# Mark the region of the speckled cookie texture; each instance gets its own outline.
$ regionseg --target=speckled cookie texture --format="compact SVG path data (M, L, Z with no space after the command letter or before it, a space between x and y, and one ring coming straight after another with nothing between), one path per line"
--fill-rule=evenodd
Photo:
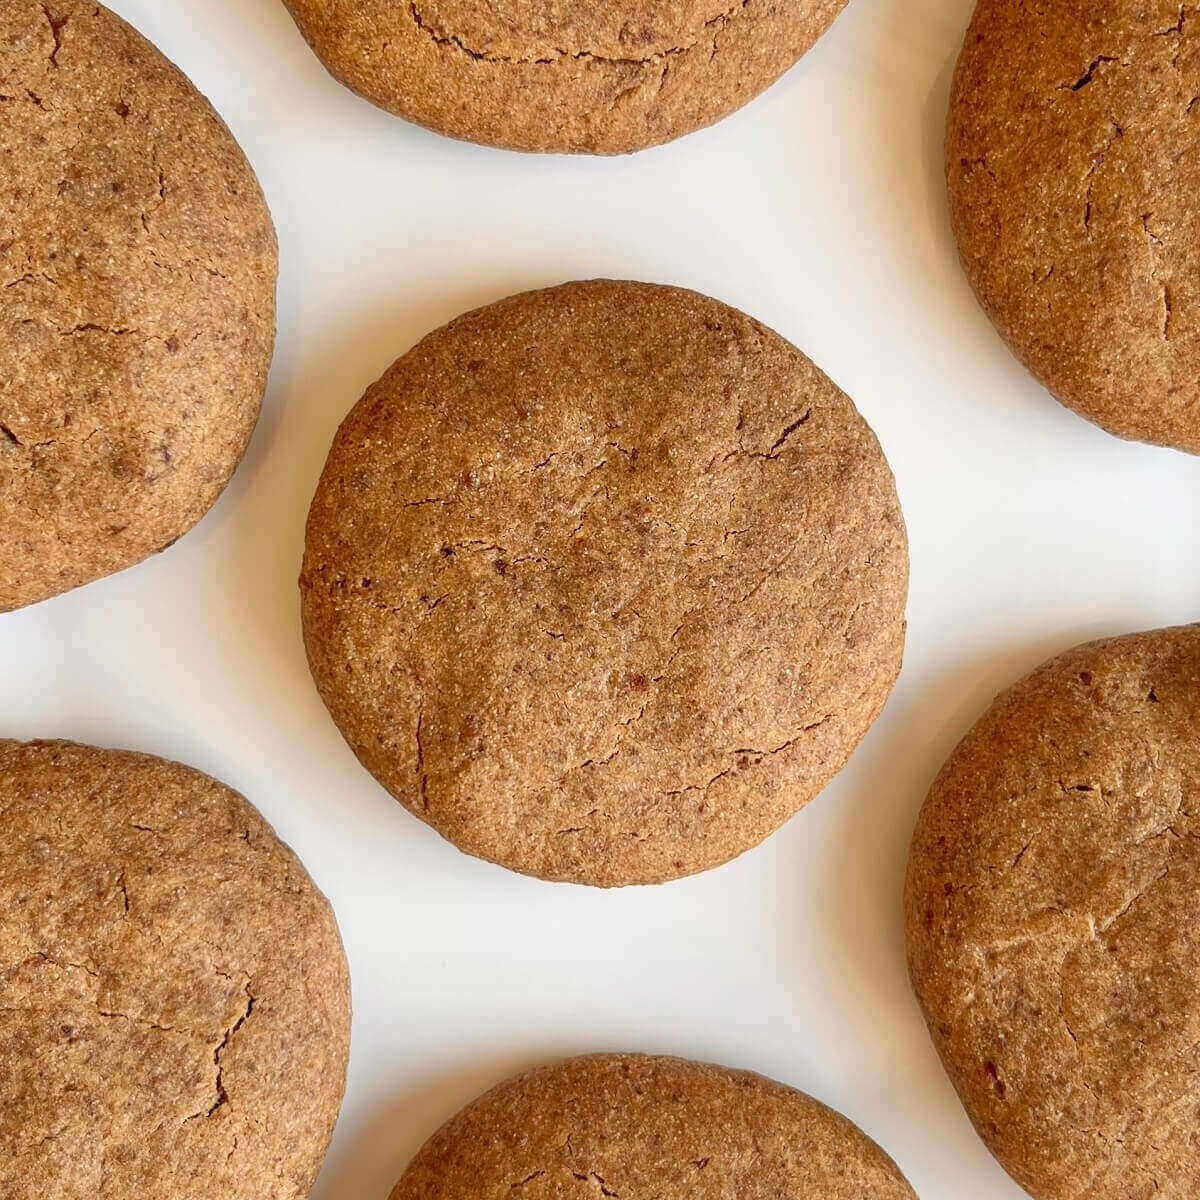
M628 152L665 142L721 119L761 93L798 60L830 26L847 0L588 0L572 4L538 0L285 0L306 38L336 78L374 103L438 132L459 138L518 150L602 153Z
M0 612L24 606L125 568L164 548L193 526L215 502L243 453L259 411L274 340L275 234L258 182L227 128L190 83L139 34L99 4L60 0L5 0L0 6Z
M346 963L332 912L298 861L242 797L194 770L158 759L59 742L0 742L0 1194L7 1200L93 1200L105 1196L153 1200L295 1200L308 1195L329 1141L343 1091L348 1050L349 998Z
M1063 403L1114 434L1200 453L1200 51L1200 11L1172 0L1057 0L1033 6L1013 0L979 0L953 85L947 146L947 168L953 225L967 274L984 307L1016 354Z
M875 437L845 395L779 335L719 302L677 288L596 280L523 294L463 316L422 341L369 390L337 434L310 513L301 587L305 638L316 683L337 724L362 763L409 809L469 853L540 877L602 885L657 882L716 866L758 843L804 805L840 768L883 706L901 664L907 582L906 539L892 476Z
M1002 695L957 748L933 786L914 836L906 893L909 958L912 977L939 1053L979 1133L1007 1170L1037 1200L1190 1200L1200 1192L1200 804L1200 625L1094 642L1057 657Z
M916 1200L913 1192L889 1157L851 1122L806 1095L758 1075L671 1058L636 1055L605 1055L573 1059L511 1079L466 1108L425 1145L391 1194L390 1200L543 1200L566 1196L643 1197L663 1200Z

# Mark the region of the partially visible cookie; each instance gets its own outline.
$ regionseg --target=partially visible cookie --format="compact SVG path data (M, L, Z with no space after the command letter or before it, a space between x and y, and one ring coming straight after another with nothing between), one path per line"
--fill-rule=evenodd
M914 835L905 893L911 977L942 1060L977 1130L1006 1169L1037 1200L1190 1200L1200 1193L1200 1072L1200 668L1200 625L1093 642L1056 658L1004 693L956 749L932 788Z
M568 5L532 0L284 0L306 38L335 78L376 104L439 133L516 150L603 153L629 152L665 142L722 119L769 87L809 49L839 14L847 0L590 0Z
M1200 18L1177 0L1054 0L1033 7L1010 0L979 0L958 65L952 95L946 152L951 212L963 264L983 305L1018 357L1065 404L1116 435L1200 453L1200 154Z
M333 914L299 862L241 796L194 770L155 758L64 743L0 741L0 1194L7 1200L92 1200L107 1196L155 1200L297 1200L308 1195L329 1142L344 1088L350 1032L347 967Z
M851 1122L808 1096L758 1075L671 1058L628 1054L576 1058L511 1079L467 1107L426 1143L393 1191L390 1200L538 1200L577 1194L669 1200L911 1200L916 1197L890 1158Z
M225 125L184 76L132 28L99 4L77 0L5 0L0 6L0 462L0 612L24 606L123 569L166 547L193 526L215 502L245 450L259 410L273 347L277 254L273 225L255 176Z
M544 878L608 886L664 881L721 864L760 842L821 791L879 714L899 671L905 634L907 543L893 478L878 442L849 399L792 345L742 313L693 292L635 283L595 280L519 295L456 319L401 358L352 410L336 437L310 512L301 587L304 636L315 681L336 723L364 765L410 810L468 853Z

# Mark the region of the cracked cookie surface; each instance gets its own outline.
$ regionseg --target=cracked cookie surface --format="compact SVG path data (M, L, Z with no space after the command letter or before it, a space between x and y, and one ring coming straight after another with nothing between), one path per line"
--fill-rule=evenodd
M344 1087L349 1037L349 991L345 960L332 912L298 861L247 802L229 789L192 769L146 756L57 742L0 742L0 1194L8 1200L95 1200L108 1197L297 1200L308 1195L331 1135Z
M335 78L378 105L446 135L518 150L602 153L628 152L667 141L719 120L757 96L797 61L833 22L847 0L625 0L564 5L545 0L284 0L304 35Z
M166 547L193 526L214 503L244 452L259 410L274 342L275 234L258 182L227 128L184 76L134 30L102 6L73 0L6 0L0 7L0 388L0 612L24 606L121 570Z
M1200 1110L1200 633L1196 625L1089 643L1052 660L1001 696L954 752L934 784L914 835L905 892L910 971L936 1047L975 1127L1005 1168L1037 1200L1186 1200L1200 1191L1200 1153L1195 1136Z
M366 393L337 435L310 512L301 587L305 640L316 683L334 719L363 764L409 809L467 852L540 877L609 886L663 881L718 865L757 844L809 801L835 775L882 708L901 665L907 585L907 544L893 479L878 442L849 399L795 348L752 319L714 300L676 288L597 280L519 295L464 316L424 339Z
M389 1200L547 1200L552 1197L653 1197L657 1200L777 1200L916 1200L913 1192L889 1157L850 1121L804 1094L756 1074L671 1058L630 1054L576 1058L524 1074L495 1088L454 1117L424 1146L393 1191Z
M1116 435L1200 453L1200 68L1200 9L1171 0L1131 4L1116 0L1060 0L1034 7L1011 0L980 0L965 41L953 85L946 151L952 222L966 272L983 306L1015 353L1061 402Z

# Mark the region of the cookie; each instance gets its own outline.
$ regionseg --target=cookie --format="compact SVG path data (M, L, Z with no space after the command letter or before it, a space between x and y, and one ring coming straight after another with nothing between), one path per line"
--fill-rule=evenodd
M607 154L633 151L672 140L725 117L765 90L796 62L832 24L847 0L622 0L565 5L530 0L284 0L302 32L334 77L375 104L444 135L516 150Z
M915 1195L891 1159L850 1121L802 1093L755 1074L671 1058L639 1055L605 1055L572 1059L512 1079L482 1097L445 1125L421 1150L391 1194L390 1200L497 1200L519 1193L526 1200L572 1195L653 1197L657 1200L777 1200L915 1200Z
M273 346L277 252L273 226L255 176L225 125L183 75L126 23L92 0L6 0L0 7L0 376L0 612L30 604L123 569L166 547L193 526L216 501L244 451L258 414Z
M333 718L361 761L407 808L470 854L543 878L609 886L663 881L718 865L757 844L801 808L840 769L885 702L901 665L908 551L892 475L876 439L847 397L779 335L719 302L676 288L596 280L520 295L463 316L419 343L370 388L336 436L310 512L301 585L304 634L313 675Z
M58 742L0 742L0 1194L8 1200L89 1200L108 1195L153 1200L297 1200L308 1195L330 1139L344 1087L350 1035L347 966L333 915L301 865L250 805L233 791L193 770L161 759Z
M1200 1079L1195 1068L1200 1026L1200 736L1200 625L1094 642L1057 657L1000 696L954 752L933 786L914 835L905 894L910 972L937 1049L975 1127L1000 1162L1035 1200L1191 1199L1200 1187Z
M1016 355L1062 403L1116 435L1200 453L1200 158L1193 152L1200 130L1200 20L1176 0L1154 0L1136 5L1117 0L1058 0L1032 8L1009 0L980 0L967 35L953 85L946 152L951 218L965 270L983 306Z

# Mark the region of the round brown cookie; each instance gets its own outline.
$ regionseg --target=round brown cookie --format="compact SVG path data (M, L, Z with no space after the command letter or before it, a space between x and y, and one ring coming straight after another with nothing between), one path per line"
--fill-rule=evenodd
M1200 781L1200 625L1095 642L1057 657L1002 695L953 753L933 787L917 826L909 865L906 904L910 970L935 1044L976 1128L1005 1168L1037 1200L1190 1200L1200 1192L1200 1075L1196 1064L1200 1030Z
M108 1195L153 1200L297 1200L308 1195L330 1139L344 1087L350 1031L347 968L333 915L299 862L240 795L193 770L161 759L58 742L0 742L0 1194L8 1200L89 1200Z
M423 340L370 389L339 430L311 509L301 586L305 638L316 683L340 730L365 766L409 809L467 852L543 878L606 885L659 882L715 866L754 846L802 807L838 771L881 709L899 670L905 630L908 549L892 476L875 437L846 396L784 339L733 309L691 291L598 280L519 295L464 316Z
M599 1196L653 1197L657 1200L777 1200L915 1200L915 1195L891 1159L850 1121L802 1093L758 1075L671 1058L636 1055L603 1055L571 1059L512 1079L482 1097L445 1125L421 1150L391 1194L392 1200L508 1200L516 1193L529 1200L595 1192Z
M273 346L276 243L270 216L254 175L226 127L184 76L134 30L93 0L6 0L0 7L0 444L0 612L21 607L123 569L168 546L197 522L216 500L242 455L258 414Z
M1009 0L979 0L959 63L951 99L946 163L953 225L967 274L983 305L1018 357L1062 402L1114 434L1200 453L1200 153L1200 12L1175 0L1058 0L1032 7Z
M334 77L372 102L439 133L491 145L526 151L623 153L668 141L724 118L770 86L808 50L840 13L847 0L592 0L568 5L538 0L284 0L306 38Z

